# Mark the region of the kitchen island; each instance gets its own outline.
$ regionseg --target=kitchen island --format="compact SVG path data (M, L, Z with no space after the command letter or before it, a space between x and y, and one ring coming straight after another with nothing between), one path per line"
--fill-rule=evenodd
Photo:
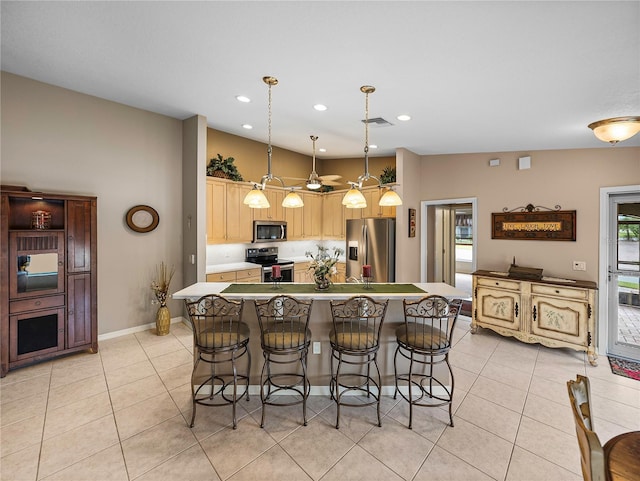
M218 282L199 282L172 294L173 299L195 300L207 294L219 294L231 299L246 299L242 318L251 326L250 347L252 355L251 378L252 392L257 392L262 364L261 348L259 334L259 326L253 301L265 299L284 294L303 299L314 299L309 326L312 333L312 347L309 352L307 369L312 386L312 394L329 394L330 354L329 334L332 324L329 300L344 300L356 295L366 295L374 298L390 300L382 331L378 361L382 376L383 386L383 394L393 394L394 378L393 356L397 345L395 333L396 328L404 321L402 299L417 299L429 295L439 295L449 298L469 298L465 292L444 283L382 284L372 284L372 289L365 289L364 284L335 284L326 291L316 291L313 284L283 283L280 289L273 289L271 283L253 284L237 284Z

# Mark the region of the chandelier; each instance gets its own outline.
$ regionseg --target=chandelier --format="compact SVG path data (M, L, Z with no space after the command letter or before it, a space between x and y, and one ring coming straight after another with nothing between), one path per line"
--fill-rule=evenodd
M245 197L243 202L251 208L269 208L270 204L264 193L267 183L275 179L280 182L283 187L285 187L283 180L279 177L273 175L271 171L272 161L271 128L272 123L271 119L272 115L272 87L278 84L278 80L274 77L270 76L265 76L262 80L268 87L268 143L267 152L268 166L267 173L261 179L260 183L254 183L254 187ZM304 204L299 195L292 189L282 202L282 206L286 208L295 208L302 207Z
M349 183L351 187L342 200L342 204L349 208L366 208L367 205L366 200L361 191L363 183L371 179L375 180L380 188L383 188L378 178L369 173L368 159L369 145L369 95L375 91L375 87L366 85L359 88L365 95L365 137L364 156L365 170L363 174L358 177L357 181ZM398 194L392 190L391 186L387 186L388 190L379 200L379 205L384 206L395 206L402 205L402 201Z

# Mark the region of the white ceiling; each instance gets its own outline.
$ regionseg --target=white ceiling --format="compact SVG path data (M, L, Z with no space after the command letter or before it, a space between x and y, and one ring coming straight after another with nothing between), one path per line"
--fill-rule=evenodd
M367 84L377 87L370 97L370 117L383 117L394 125L370 128L370 143L380 146L371 156L393 155L400 146L422 155L431 154L605 147L586 126L602 118L640 114L640 1L552 2L319 1L137 2L25 2L1 1L2 70L180 119L197 114L205 115L211 128L266 142L268 89L261 78L268 74L280 79L273 89L272 144L309 155L312 149L310 134L319 135L317 146L328 150L318 158L362 157L364 142L364 97L359 86ZM318 102L329 106L326 112L317 112L311 107ZM619 145L640 146L640 135ZM396 115L406 113L413 118L408 122L397 121ZM241 94L253 99L245 105L234 99ZM255 126L251 132L240 127L246 122Z

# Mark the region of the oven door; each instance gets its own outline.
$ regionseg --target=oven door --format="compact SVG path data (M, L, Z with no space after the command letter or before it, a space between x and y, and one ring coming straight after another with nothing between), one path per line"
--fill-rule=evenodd
M294 282L294 264L283 264L285 265L280 265L281 269L281 275L282 277L281 282ZM272 282L271 274L272 270L271 266L263 266L263 282Z

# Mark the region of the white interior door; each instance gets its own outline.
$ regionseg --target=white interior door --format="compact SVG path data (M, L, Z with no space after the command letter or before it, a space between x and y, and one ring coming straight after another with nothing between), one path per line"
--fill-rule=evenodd
M640 193L611 195L609 199L609 211L607 297L608 310L607 315L607 352L612 355L640 361Z
M455 207L447 205L436 206L435 227L436 231L435 240L435 268L434 277L437 282L444 282L455 287L455 267L456 263L455 254Z

